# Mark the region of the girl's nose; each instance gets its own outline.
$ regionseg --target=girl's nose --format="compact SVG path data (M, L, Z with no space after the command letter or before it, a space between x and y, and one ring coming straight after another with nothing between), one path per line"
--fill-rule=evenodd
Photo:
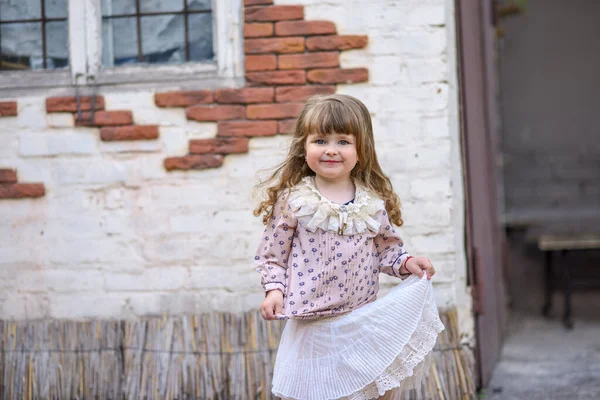
M331 156L337 154L337 151L334 149L328 148L330 149L326 149L325 152L326 155Z

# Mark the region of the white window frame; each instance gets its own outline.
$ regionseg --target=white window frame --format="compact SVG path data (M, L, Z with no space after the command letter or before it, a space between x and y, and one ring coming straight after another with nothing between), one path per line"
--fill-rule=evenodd
M60 70L11 71L0 72L0 92L8 90L67 87L96 85L103 86L125 85L132 86L146 86L150 84L163 84L195 81L205 87L236 86L243 80L243 27L242 22L243 0L212 0L214 61L205 62L192 62L175 65L144 64L102 68L102 31L101 0L68 0L69 58L71 68Z

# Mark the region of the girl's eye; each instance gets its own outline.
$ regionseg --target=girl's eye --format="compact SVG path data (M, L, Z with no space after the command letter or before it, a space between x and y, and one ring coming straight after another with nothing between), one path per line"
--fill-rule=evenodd
M351 143L346 140L342 140L339 142L341 145L346 145Z
M317 144L325 144L325 141L322 139L318 139L314 142Z

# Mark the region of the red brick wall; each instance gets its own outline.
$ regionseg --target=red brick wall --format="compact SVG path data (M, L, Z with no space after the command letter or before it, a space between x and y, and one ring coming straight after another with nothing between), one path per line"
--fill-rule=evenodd
M245 12L244 41L246 87L238 89L220 89L213 91L176 92L156 93L155 103L161 107L186 107L187 118L191 120L217 122L218 126L217 138L211 139L190 140L189 155L166 158L165 166L168 170L209 168L221 165L224 154L248 152L248 138L288 133L293 130L294 122L305 100L313 94L335 94L336 84L362 82L369 80L367 68L340 69L339 56L341 51L366 47L367 36L338 35L334 23L327 21L305 21L303 6L274 6L272 0L245 0Z
M31 198L44 196L45 192L44 184L38 183L18 183L16 170L10 169L0 169L0 199L6 199L10 198L14 199L25 198Z
M188 154L164 159L164 167L168 170L183 170L213 168L222 165L224 155L248 152L248 138L290 133L304 101L314 94L334 94L338 85L368 81L368 70L364 68L340 69L340 51L361 48L367 46L367 36L338 35L335 25L329 21L304 21L304 6L274 6L272 0L245 0L244 50L245 54L245 88L164 92L155 94L155 105L166 108L185 107L188 120L217 123L217 138L190 140ZM47 98L46 113L73 113L76 126L99 126L102 141L133 140L149 140L159 138L158 125L133 125L132 110L104 110L104 97L81 97L78 104L75 96ZM9 171L0 174L0 198L38 197L44 194L43 184L18 184ZM0 117L17 115L17 102L0 102Z

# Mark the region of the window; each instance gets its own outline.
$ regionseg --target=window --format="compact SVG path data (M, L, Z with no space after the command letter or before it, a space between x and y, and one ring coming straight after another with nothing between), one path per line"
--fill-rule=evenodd
M0 0L0 70L56 69L68 67L68 43L67 10L66 0Z
M111 66L135 63L177 64L188 61L207 61L213 59L212 12L210 1L204 0L166 0L161 1L121 0L102 0L102 39L103 45L102 66Z
M217 0L0 0L0 87L8 88L97 84L138 83L198 79L233 79L243 77L242 56L242 0L221 1Z

